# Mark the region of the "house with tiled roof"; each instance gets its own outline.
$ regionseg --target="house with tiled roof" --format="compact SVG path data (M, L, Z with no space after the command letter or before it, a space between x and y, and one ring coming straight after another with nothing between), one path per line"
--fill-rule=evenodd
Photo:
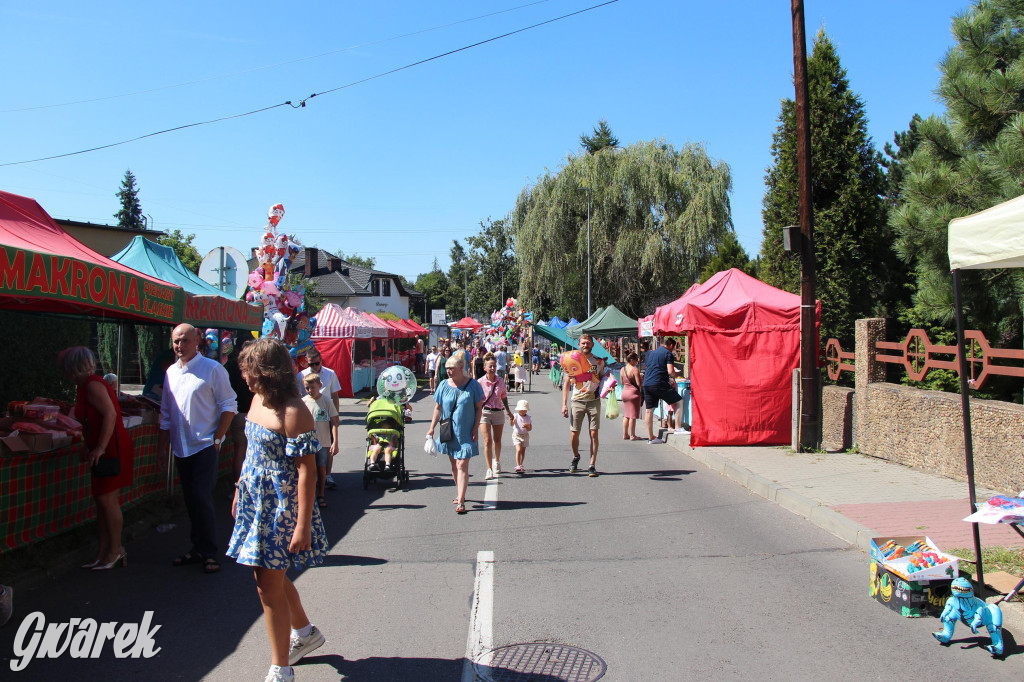
M327 251L314 247L306 247L292 261L290 272L315 283L318 292L327 302L372 313L389 312L408 320L410 312L410 302L422 300L422 294L403 286L398 275L355 265ZM250 263L250 269L256 265L255 257Z

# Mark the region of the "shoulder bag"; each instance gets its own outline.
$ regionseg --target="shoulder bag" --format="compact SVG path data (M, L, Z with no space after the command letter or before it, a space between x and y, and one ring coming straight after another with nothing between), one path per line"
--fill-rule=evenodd
M454 415L448 415L439 422L438 440L442 443L446 443L454 440L454 430L452 420ZM459 397L463 389L456 387L457 394L455 400L456 406Z

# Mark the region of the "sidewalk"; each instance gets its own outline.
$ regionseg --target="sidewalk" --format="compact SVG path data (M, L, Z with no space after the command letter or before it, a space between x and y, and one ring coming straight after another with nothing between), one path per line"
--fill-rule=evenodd
M943 550L973 547L972 525L961 520L971 513L967 484L864 455L849 453L795 453L785 446L706 447L689 448L689 436L676 437L670 433L666 439L670 446L761 496L809 520L816 525L866 552L873 536L927 535ZM1024 547L1024 539L1008 526L980 524L982 546ZM1024 635L1024 603L1002 604L1008 630ZM999 492L979 487L976 492L977 500L982 502Z

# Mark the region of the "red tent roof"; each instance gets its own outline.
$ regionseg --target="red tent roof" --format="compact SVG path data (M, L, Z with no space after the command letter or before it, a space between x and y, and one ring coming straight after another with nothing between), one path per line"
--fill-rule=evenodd
M468 316L448 326L455 329L459 329L478 330L483 324Z
M421 325L414 321L410 319L406 320L402 320L402 323L412 331L414 335L418 336L423 335L429 334L429 331Z
M0 191L0 307L27 312L55 312L129 319L146 322L173 323L182 319L185 294L181 288L131 269L93 251L61 229L34 199Z

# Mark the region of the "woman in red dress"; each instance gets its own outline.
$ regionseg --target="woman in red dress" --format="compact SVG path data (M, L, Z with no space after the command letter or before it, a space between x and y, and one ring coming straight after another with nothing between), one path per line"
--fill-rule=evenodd
M96 364L92 351L85 347L77 346L63 350L58 357L58 368L77 387L74 417L82 423L85 443L81 458L95 468L100 459L116 459L119 463L119 472L112 476L96 476L97 470L91 467L92 491L96 506L99 535L99 545L94 560L81 566L83 569L104 570L127 565L127 558L121 539L123 522L119 496L120 490L133 484L134 446L123 422L115 391L108 383L95 374Z

